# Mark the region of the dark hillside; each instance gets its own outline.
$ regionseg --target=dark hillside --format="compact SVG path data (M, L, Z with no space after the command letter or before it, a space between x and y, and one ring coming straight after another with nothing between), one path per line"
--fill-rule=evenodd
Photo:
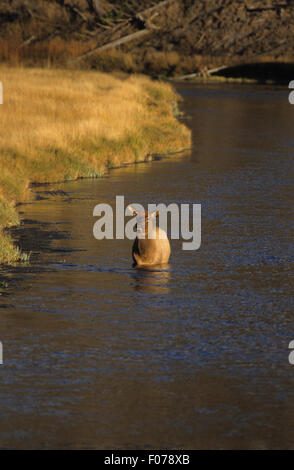
M108 0L0 0L0 60L16 64L71 65L109 70L116 69L154 74L177 75L199 71L204 73L208 69L219 66L239 65L258 62L283 62L292 63L294 54L294 1L284 0L169 0L160 2L152 0Z

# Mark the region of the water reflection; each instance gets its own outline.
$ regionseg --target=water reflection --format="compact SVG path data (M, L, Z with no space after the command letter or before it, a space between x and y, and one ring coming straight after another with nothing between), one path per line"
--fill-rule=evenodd
M145 266L135 267L133 271L132 276L134 280L134 291L141 291L154 294L168 294L170 291L169 283L170 279L170 267L169 263L164 265L156 266Z

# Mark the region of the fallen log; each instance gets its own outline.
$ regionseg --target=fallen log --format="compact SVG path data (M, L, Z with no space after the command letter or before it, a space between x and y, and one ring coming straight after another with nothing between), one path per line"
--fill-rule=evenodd
M170 0L165 0L152 7L150 7L142 11L138 12L135 16L143 15L148 14L166 5L172 1Z
M84 53L81 55L69 61L69 63L76 62L77 62L98 52L104 51L121 45L131 41L142 37L152 32L152 30L150 29L144 29L128 35L116 40L97 47Z
M184 75L170 78L170 80L184 80L197 77L204 76L208 76L212 74L231 67L231 66L224 65L222 66L207 70L205 70L195 73Z
M33 35L31 37L26 40L21 44L20 48L24 47L28 45L36 39L36 37L37 36Z

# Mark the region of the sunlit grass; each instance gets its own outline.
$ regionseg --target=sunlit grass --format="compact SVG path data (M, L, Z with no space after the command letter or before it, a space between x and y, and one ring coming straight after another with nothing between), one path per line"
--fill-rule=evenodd
M0 106L0 228L18 224L18 216L14 206L20 202L28 201L32 196L29 183L38 182L55 182L76 179L82 177L101 177L107 168L144 159L146 153L160 153L177 150L190 145L190 131L176 120L175 113L177 98L173 90L168 84L152 81L146 77L134 76L120 79L108 74L87 71L19 68L4 67L0 71L0 80L3 84L4 96L4 104ZM0 248L0 263L10 263L24 256L2 232Z

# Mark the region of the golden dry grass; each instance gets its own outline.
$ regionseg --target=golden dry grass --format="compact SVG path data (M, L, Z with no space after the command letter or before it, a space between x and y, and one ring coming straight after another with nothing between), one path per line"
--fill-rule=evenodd
M32 197L30 182L51 182L75 179L81 177L97 177L103 175L106 168L143 159L148 152L160 153L179 149L190 145L190 131L176 120L174 111L176 107L177 97L170 86L141 76L132 76L120 79L108 74L87 71L19 68L3 67L0 71L0 80L3 84L4 102L0 107L0 227L15 225L18 219L15 207L16 203L25 201ZM10 254L8 248L12 243L1 243L0 248L0 263L7 262L19 258L19 252ZM6 247L3 252L2 245Z

